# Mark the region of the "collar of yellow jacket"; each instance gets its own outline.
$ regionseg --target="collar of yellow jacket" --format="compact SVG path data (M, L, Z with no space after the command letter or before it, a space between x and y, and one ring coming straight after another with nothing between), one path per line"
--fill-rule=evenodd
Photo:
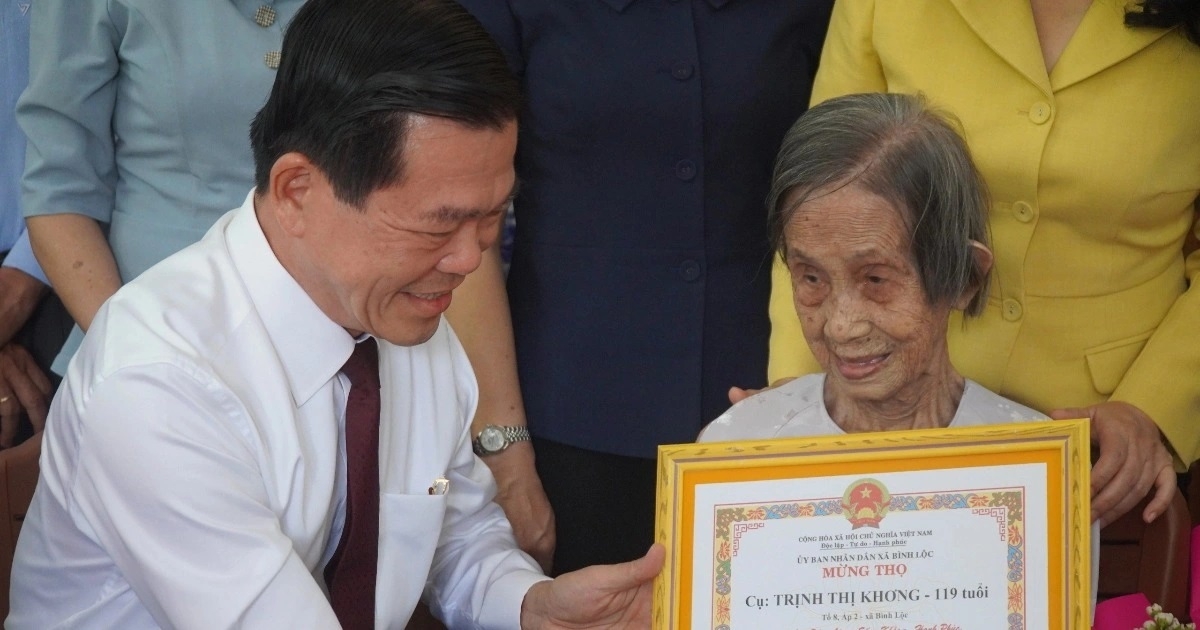
M1095 0L1051 73L1047 74L1029 3L991 0L951 0L952 5L981 40L1047 95L1084 80L1124 60L1176 29L1136 28L1124 26L1125 0Z

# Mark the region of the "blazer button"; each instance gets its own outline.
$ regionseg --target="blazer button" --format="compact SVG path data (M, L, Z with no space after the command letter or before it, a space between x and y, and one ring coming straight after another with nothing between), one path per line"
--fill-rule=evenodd
M1030 120L1036 124L1043 124L1050 119L1052 112L1051 106L1049 104L1042 102L1037 102L1032 105L1028 114Z
M676 176L681 180L686 181L690 181L694 179L696 175L696 166L694 162L690 160L682 160L677 163L675 168Z
M1012 207L1014 216L1019 221L1023 223L1029 223L1036 217L1036 213L1033 208L1032 205L1024 201L1016 201Z
M261 27L266 28L270 27L275 23L277 16L276 10L271 5L264 5L259 7L256 11L254 18L255 23Z
M688 282L693 282L699 279L702 275L702 271L699 263L691 259L682 261L679 269L681 277Z
M1023 310L1019 301L1010 298L1003 301L1002 308L1002 316L1006 321L1013 322L1020 320L1023 314Z
M683 81L690 79L693 75L694 69L692 65L687 63L678 63L671 67L671 74L676 80Z

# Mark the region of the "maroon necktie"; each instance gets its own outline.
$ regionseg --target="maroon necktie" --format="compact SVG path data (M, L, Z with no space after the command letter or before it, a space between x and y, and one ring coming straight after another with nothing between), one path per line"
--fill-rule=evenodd
M324 572L333 610L345 630L374 629L376 581L378 554L379 490L379 462L380 383L378 372L378 352L376 339L369 337L358 344L342 370L351 383L346 409L345 430L347 477L345 521L339 544Z

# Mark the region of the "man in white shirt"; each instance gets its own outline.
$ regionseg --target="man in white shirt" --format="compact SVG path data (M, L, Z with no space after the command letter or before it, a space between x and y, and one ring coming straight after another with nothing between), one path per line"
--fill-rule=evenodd
M310 0L288 28L274 90L252 127L257 187L242 207L224 216L201 242L168 259L120 290L100 309L52 407L44 440L42 474L14 561L10 628L403 628L421 594L450 628L647 627L650 584L664 560L661 546L625 566L592 567L549 582L532 559L517 549L487 468L472 453L468 430L478 394L469 362L442 316L456 287L494 241L516 186L512 165L520 96L502 55L475 21L451 0ZM358 463L347 455L347 400L354 386L340 369L363 341L378 344L378 528L372 623L352 624L329 598L325 574L355 509L346 484Z

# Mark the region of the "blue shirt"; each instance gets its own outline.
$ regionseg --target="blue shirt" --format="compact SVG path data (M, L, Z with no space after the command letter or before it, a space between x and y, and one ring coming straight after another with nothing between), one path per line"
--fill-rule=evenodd
M32 12L32 42L29 87L18 103L17 118L29 138L28 157L22 192L26 217L69 212L89 216L107 225L108 237L122 280L127 282L167 256L200 239L220 215L239 205L253 183L253 164L248 138L249 124L269 93L276 72L266 62L267 54L281 49L283 29L303 0L213 0L178 2L155 0L39 0ZM258 7L272 3L278 17L267 27L253 20ZM66 358L73 354L81 337L76 331L63 349ZM61 356L54 369L61 373L66 364Z
M828 0L461 0L499 41L522 80L528 103L522 116L516 169L522 182L509 287L521 387L531 431L545 438L595 451L654 458L657 444L693 441L705 423L729 408L726 392L731 385L760 386L765 383L770 273L765 203L773 162L785 130L805 110L832 3Z
M0 0L0 97L4 112L0 119L0 253L9 252L3 261L3 266L17 268L46 283L46 279L32 253L19 203L19 185L24 165L25 139L12 114L18 97L28 82L29 36L29 16L32 0Z

